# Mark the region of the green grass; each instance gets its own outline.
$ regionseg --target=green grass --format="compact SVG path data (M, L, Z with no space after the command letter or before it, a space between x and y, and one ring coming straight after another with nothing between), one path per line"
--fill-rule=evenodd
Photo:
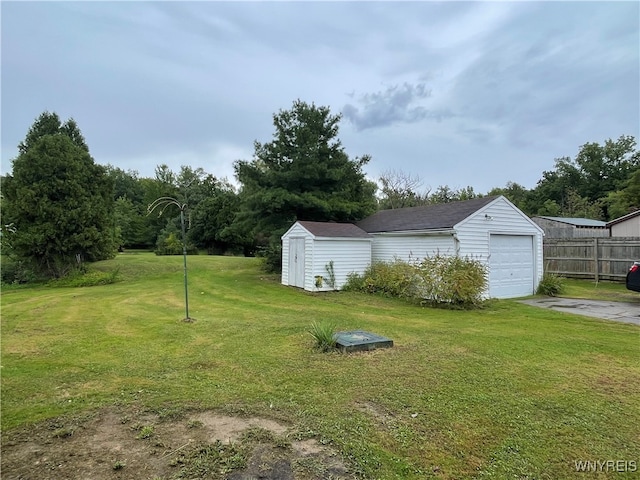
M563 279L566 289L558 296L563 297L599 300L620 301L635 303L640 304L640 294L626 289L624 282L619 282L603 281L597 282L589 280Z
M598 320L529 306L512 301L495 301L483 310L457 311L416 307L396 300L343 292L313 294L280 285L277 277L260 273L256 259L204 256L189 256L190 315L196 322L185 323L182 257L157 257L152 254L123 255L93 267L104 272L119 269L118 283L80 288L45 286L2 289L2 430L7 431L61 415L79 415L109 405L137 405L168 415L186 408L212 408L235 414L265 415L292 423L301 437L312 437L339 450L357 475L373 478L471 478L572 479L597 478L575 471L575 460L638 460L640 412L640 329L636 326ZM357 354L319 353L308 328L328 321L342 329L365 329L393 339L395 348ZM605 290L571 283L566 293ZM627 294L619 284L604 296ZM632 474L609 473L611 478L632 478Z

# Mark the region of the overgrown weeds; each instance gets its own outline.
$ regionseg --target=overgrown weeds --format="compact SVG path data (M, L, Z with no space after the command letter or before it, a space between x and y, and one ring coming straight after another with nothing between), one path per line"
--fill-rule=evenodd
M419 284L416 290L423 303L461 307L477 307L483 303L483 295L487 287L487 268L485 264L475 259L469 257L449 256L438 254L423 259L415 265L419 276Z
M483 296L487 286L487 269L484 263L471 258L437 254L415 262L409 263L397 259L391 262L374 262L361 276L355 273L349 274L344 290L358 291L368 293L381 294L385 296L396 297L423 304L460 308L479 307L483 302Z
M390 262L373 262L366 270L362 276L355 273L349 274L343 290L348 291L356 291L373 294L378 294L389 297L408 298L412 298L417 284L417 271L413 266L406 262L398 260Z
M180 452L172 462L172 465L179 467L179 471L175 478L217 478L229 473L234 470L245 467L248 454L246 447L236 444L231 444L227 445L217 441L214 443L196 445L190 449Z

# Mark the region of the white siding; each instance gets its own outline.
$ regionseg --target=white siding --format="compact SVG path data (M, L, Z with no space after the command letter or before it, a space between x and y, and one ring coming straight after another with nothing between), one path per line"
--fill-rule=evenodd
M531 294L533 294L541 279L543 273L542 230L525 215L503 197L500 197L460 223L456 227L460 248L459 252L460 256L473 258L482 261L489 267L490 242L490 234L519 235L533 236L534 260L534 284ZM487 297L490 292L486 292Z
M288 261L289 257L289 237L283 237L282 242L282 260L281 283L283 285L288 285L289 279L288 277L289 267Z
M282 262L281 283L284 285L289 285L289 241L290 237L307 237L311 234L307 230L297 223L296 223L282 236ZM306 242L305 243L305 247L307 247Z
M372 259L375 261L383 261L388 262L397 259L405 261L420 260L426 257L439 253L445 255L455 255L455 246L454 239L452 234L411 234L407 233L406 235L392 234L374 234L372 249Z
M310 270L311 288L307 290L322 291L328 291L333 289L328 283L329 276L327 268L332 260L333 262L333 270L335 274L335 289L341 289L347 279L348 274L354 272L362 274L371 262L371 241L367 239L344 239L316 239L314 242L312 267ZM316 288L316 279L317 275L323 277L322 286Z
M362 274L371 262L371 239L363 238L317 238L297 222L282 236L282 269L281 284L290 286L289 270L290 272L289 258L291 238L304 238L305 243L304 264L304 289L308 291L329 291L334 289L328 283L329 275L326 268L332 260L335 276L335 288L340 289L345 283L349 273L354 272ZM319 276L323 277L321 288L316 287L316 279Z
M314 289L314 281L312 273L313 271L313 259L315 244L314 237L309 233L305 238L305 272L304 289L310 291Z

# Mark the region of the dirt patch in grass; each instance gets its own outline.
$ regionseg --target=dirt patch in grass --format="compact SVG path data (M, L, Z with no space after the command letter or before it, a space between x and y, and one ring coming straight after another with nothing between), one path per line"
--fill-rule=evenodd
M299 439L292 428L280 422L264 418L227 416L208 411L190 413L168 419L161 415L138 411L132 408L122 409L111 408L80 417L50 420L34 426L3 433L1 467L3 480L54 480L65 479L122 480L129 479L170 480L186 478L243 480L264 479L297 480L326 478L339 479L355 478L336 453L312 439Z
M365 413L371 417L380 425L386 425L393 421L394 417L392 413L387 411L382 407L372 402L356 402L355 406L359 410Z

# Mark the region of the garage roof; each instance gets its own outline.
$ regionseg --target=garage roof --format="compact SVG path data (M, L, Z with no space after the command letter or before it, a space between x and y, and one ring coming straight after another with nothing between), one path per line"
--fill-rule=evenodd
M356 224L368 233L379 232L410 231L415 230L425 230L451 228L494 200L499 196L488 196L469 200L424 206L379 211Z
M348 223L315 222L313 221L298 221L298 223L316 237L332 237L355 238L370 238L371 236L366 232L354 224Z
M640 216L640 210L636 211L610 221L605 225L608 227L629 220L637 216Z

